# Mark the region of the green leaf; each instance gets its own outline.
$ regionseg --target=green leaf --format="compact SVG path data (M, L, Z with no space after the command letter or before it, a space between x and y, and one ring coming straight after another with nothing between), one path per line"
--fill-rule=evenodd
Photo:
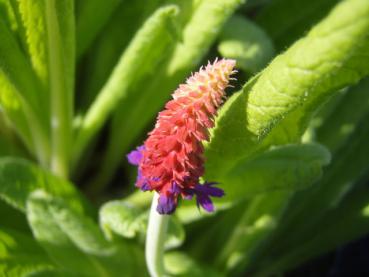
M50 84L51 114L52 154L51 167L53 171L60 176L64 177L68 177L71 146L72 146L72 128L74 89L74 75L75 71L74 67L75 59L74 0L57 1L53 0L47 0L45 3L45 19L47 35L47 42L48 64Z
M102 206L99 213L100 215L100 224L107 238L111 240L113 239L113 233L117 234L126 238L132 238L137 237L143 242L146 235L148 220L148 212L140 209L126 201L117 201L108 202ZM172 216L169 221L165 244L166 249L170 249L178 247L185 241L185 232L183 227L179 220L176 217Z
M345 197L340 206L326 214L318 223L319 232L310 233L309 236L305 237L296 245L291 249L286 249L275 256L267 256L264 261L259 261L255 276L260 276L273 275L278 272L284 272L297 266L312 257L317 257L342 245L365 235L369 230L369 194L367 188L359 188L354 191Z
M2 200L0 200L0 211L1 225L0 223L1 228L5 228L12 229L26 233L30 233L30 230L25 216L23 213L9 205L5 202Z
M274 0L269 3L257 16L256 20L268 33L276 44L278 50L282 51L296 40L303 36L311 27L324 17L339 0L312 0L308 1L294 0Z
M252 263L253 254L261 244L275 229L279 225L279 220L294 191L305 189L316 181L322 174L322 167L330 162L330 153L323 147L316 144L288 145L272 149L242 164L238 164L235 168L230 171L223 181L226 196L218 201L223 202L228 202L233 204L237 201L248 198L250 203L241 207L235 206L236 211L246 209L236 222L236 228L224 232L228 232L218 245L212 244L214 254L219 252L216 261L217 265L224 270L232 270L232 277L241 271L248 265ZM225 227L223 223L219 223L200 240L209 243L219 237ZM230 213L219 220L224 223L230 216L234 216L230 209Z
M166 53L166 57L159 66L153 69L153 73L148 79L143 81L135 87L131 97L122 102L114 115L111 130L110 140L107 144L107 152L101 164L102 168L95 180L94 185L99 186L107 183L121 161L123 155L128 152L137 137L144 132L144 128L149 124L154 116L163 106L168 99L169 95L199 64L213 43L225 22L244 1L240 0L206 0L202 1L178 1L181 6L181 11L183 16L178 18L182 27L179 31L181 40L176 43L174 50Z
M272 191L280 190L294 191L307 188L322 175L322 167L330 162L330 154L323 146L316 144L302 144L300 145L288 145L272 149L258 156L254 159L239 163L225 175L223 180L218 180L223 184L226 195L221 201L233 201L245 198L250 198L261 193L268 193Z
M106 25L103 32L98 36L89 50L86 54L83 63L83 75L89 77L83 80L82 88L83 92L80 99L81 105L81 113L85 112L88 107L93 101L96 96L108 79L112 69L117 63L123 51L128 45L141 25L155 10L163 0L136 0L127 5L124 1L117 7L109 21Z
M110 201L105 204L100 208L99 215L100 221L100 225L102 229L108 238L112 239L112 231L122 236L127 238L131 238L135 237L147 227L144 221L140 220L142 214L141 210L132 205L128 202L124 201Z
M28 274L48 269L54 268L55 266L43 250L31 237L14 230L1 228L0 231L0 275L10 277L28 276Z
M9 125L11 124L8 119L5 115L0 109L0 156L5 156L24 157L28 157L29 155L16 134L15 130Z
M65 233L72 242L81 250L86 253L89 253L95 255L107 255L113 251L112 246L105 239L100 231L98 227L90 218L83 216L83 215L68 208L66 204L62 201L57 199L53 200L50 197L50 201L46 200L50 213L58 224L61 231Z
M2 42L0 46L0 84L2 91L0 98L0 104L4 111L11 121L13 126L18 132L30 151L38 153L41 159L45 162L49 145L47 140L48 132L47 119L48 117L46 100L44 97L41 85L13 35L4 23L0 18L0 29L1 27L0 39ZM42 155L41 152L47 152Z
M0 16L6 23L11 30L16 31L17 27L17 23L16 20L11 4L9 0L0 0Z
M92 276L120 276L123 274L129 274L135 266L133 252L128 246L125 250L125 258L122 260L122 253L118 246L108 243L104 238L95 224L81 213L70 208L61 199L53 197L43 191L36 191L30 197L27 202L27 216L34 234L36 238L54 260L58 264L67 271Z
M369 114L369 78L364 79L355 86L349 88L332 112L324 121L320 127L316 131L316 140L328 147L330 151L335 152L346 143L348 143L347 140L355 130L360 120L365 117L367 118Z
M238 67L248 72L255 73L261 70L271 59L274 55L274 47L272 42L264 31L257 25L243 16L235 15L228 20L220 34L220 41L218 45L218 50L221 55L227 58L236 59Z
M185 231L183 226L180 221L176 217L172 216L168 224L168 228L167 235L165 243L165 248L167 249L171 249L176 248L182 245L185 240Z
M196 261L190 258L189 256L182 252L170 252L165 255L164 259L165 267L168 272L171 276L192 277L197 277L206 276L217 277L222 276L220 273L216 272L213 268L201 265Z
M142 24L153 12L162 0L136 0L127 5L124 1L118 6L105 26L104 31L96 39L88 52L85 56L83 61L84 65L82 74L89 77L82 83L81 108L83 113L92 102L101 88L108 79L112 69L117 63L122 52L127 46L137 30ZM77 16L77 25L79 20Z
M73 272L84 273L88 273L93 274L90 276L98 276L99 271L103 276L107 275L105 271L99 263L95 263L93 257L91 260L87 255L83 255L75 246L67 235L63 232L50 209L53 207L54 203L52 198L42 191L35 191L30 197L27 202L27 217L35 237L45 249L57 264Z
M49 79L47 61L48 57L47 46L47 32L44 11L45 13L45 2L32 0L28 1L19 1L11 0L15 14L18 15L17 19L22 32L21 34L22 42L25 47L33 69L43 86L42 94L46 94ZM47 95L43 95L44 99Z
M369 136L369 126L364 118L355 131L348 139L348 143L343 146L336 154L330 165L326 168L324 176L317 185L313 189L298 193L293 197L290 204L289 211L284 217L280 227L275 233L273 237L273 250L269 250L271 255L278 255L285 250L300 243L302 238L314 232L319 224L320 220L324 217L326 213L338 207L355 185L361 178L369 176L369 150L367 143ZM292 227L294 232L290 233Z
M168 33L168 25L174 24L172 21L178 12L177 6L171 5L159 9L145 22L121 57L112 74L92 105L85 116L78 132L77 139L75 146L75 163L79 158L91 140L101 128L108 118L111 113L122 99L128 96L132 91L132 86L143 80L141 78L153 69L153 64L156 64L162 55L163 51L167 51L173 43L172 33Z
M27 275L27 277L66 277L64 276L73 277L79 277L83 276L83 275L76 273L70 272L63 270L57 269L53 269L55 270L45 270L37 272L32 273Z
M252 264L253 255L257 249L268 236L270 234L275 230L292 194L290 191L275 191L259 196L252 200L239 220L226 241L225 241L223 249L217 256L217 263L220 268L229 272L233 276L237 275L244 271L244 268L251 264Z
M54 170L60 172L66 171L64 164L67 162L69 154L71 135L71 126L73 102L74 78L74 53L75 49L74 28L74 1L70 0L64 1L60 1L31 0L13 2L13 6L24 32L23 39L33 68L42 84L42 88L37 94L42 94L35 106L37 111L42 111L42 119L46 120L47 131L49 131L49 124L52 128L53 141L52 146L54 147L52 157L58 161L52 160L52 167L58 169ZM47 120L50 120L50 109L52 113L51 124ZM60 174L65 176L68 174Z
M85 203L81 196L71 183L56 177L44 170L28 161L22 159L9 157L9 158L0 158L0 197L17 209L24 211L27 198L32 192L38 189L42 189L50 193L50 194L62 197L71 205L78 210L82 210Z
M76 26L77 38L77 57L80 57L92 43L97 35L102 29L107 22L110 17L122 0L110 0L106 1L92 0L87 1L76 1L77 7L77 22Z
M297 142L307 126L309 120L318 107L338 89L356 82L361 78L369 73L369 40L367 34L369 30L369 3L364 0L349 0L341 3L331 12L329 16L311 30L306 37L298 41L283 54L274 59L272 63L259 75L248 82L241 92L232 96L221 109L215 129L213 129L211 142L207 146L206 156L208 161L206 165L207 179L211 180L222 175L237 162L270 145Z

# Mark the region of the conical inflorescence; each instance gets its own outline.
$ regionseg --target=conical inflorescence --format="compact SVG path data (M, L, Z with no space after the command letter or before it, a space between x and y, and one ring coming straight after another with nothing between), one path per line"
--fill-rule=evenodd
M169 214L175 211L180 194L184 199L190 199L195 195L197 199L197 203L210 212L214 210L210 196L219 197L225 195L222 189L213 186L217 183L208 183L200 184L200 178L204 173L204 147L202 142L209 139L209 133L208 129L214 127L214 118L225 97L225 90L229 85L230 76L235 73L235 60L222 59L206 66L188 78L185 84L181 84L177 90L172 94L173 99L166 103L164 110L159 113L155 127L150 133L144 144L127 155L129 162L138 166L138 177L135 185L144 191L155 190L160 194L158 202L157 211L162 214Z

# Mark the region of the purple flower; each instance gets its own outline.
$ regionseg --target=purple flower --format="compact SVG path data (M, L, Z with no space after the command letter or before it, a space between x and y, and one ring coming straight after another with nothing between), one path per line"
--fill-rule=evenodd
M163 214L170 214L174 212L176 208L177 205L176 200L173 196L174 195L168 195L160 194L158 201L157 210L158 213Z
M204 184L196 184L194 188L190 188L182 191L180 187L174 182L172 182L169 188L165 190L165 192L161 193L158 202L157 211L161 214L170 214L174 212L177 206L178 198L179 195L182 195L183 199L190 200L195 196L198 208L200 206L208 212L214 212L214 206L212 201L210 197L220 197L224 196L224 192L222 189L215 187L216 182L207 182ZM127 155L128 162L134 165L138 166L143 157L142 152L144 150L144 146L140 146L135 149ZM150 186L148 181L142 175L138 167L138 171L136 185L143 191L148 191L153 189ZM158 181L155 177L151 179Z
M142 154L143 149L144 151L144 147L143 145L138 147L137 146L136 150L131 151L131 152L126 156L130 164L137 166L138 166L142 159L143 155Z
M142 151L144 150L144 146L142 145L138 147L137 146L136 150L131 151L126 157L127 157L129 163L136 166L140 165L139 164L143 158ZM138 166L137 178L136 181L136 185L137 187L139 183L139 188L143 191L147 191L151 190L151 189L148 182L145 180L144 179Z
M177 206L177 198L178 196L181 192L180 187L174 182L172 182L171 186L172 187L167 190L167 193L163 193L159 196L157 209L158 213L163 214L170 214L174 212Z
M224 191L219 188L213 186L217 184L216 182L206 182L205 184L201 185L202 184L197 184L194 189L191 189L188 191L190 196L192 195L196 195L197 199L196 199L198 207L201 206L208 212L213 212L214 210L214 206L211 199L210 200L210 196L215 197L220 197L224 196Z

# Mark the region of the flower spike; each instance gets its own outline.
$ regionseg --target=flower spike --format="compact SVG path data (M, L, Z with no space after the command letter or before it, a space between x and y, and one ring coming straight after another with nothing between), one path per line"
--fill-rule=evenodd
M172 98L165 106L164 110L159 113L155 127L150 133L144 144L126 156L131 164L138 166L138 174L136 186L144 191L151 190L157 191L160 195L158 202L157 211L161 214L170 214L174 212L177 206L179 195L184 199L191 199L193 195L197 197L197 204L203 207L207 212L212 212L214 208L210 197L222 197L225 193L219 188L214 187L215 183L200 184L199 178L204 174L204 149L202 141L210 139L208 129L214 127L214 118L225 97L225 90L229 85L230 76L236 72L234 68L236 61L228 59L217 60L212 64L208 63L206 67L201 67L199 71L193 74L173 93Z

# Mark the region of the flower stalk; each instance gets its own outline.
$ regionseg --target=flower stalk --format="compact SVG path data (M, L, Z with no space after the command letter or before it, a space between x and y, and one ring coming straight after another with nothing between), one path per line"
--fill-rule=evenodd
M159 197L159 194L155 192L152 203L150 211L146 240L145 254L146 258L147 267L151 277L161 277L165 276L164 259L164 243L168 226L169 219L170 215L163 215L158 213L156 209Z

